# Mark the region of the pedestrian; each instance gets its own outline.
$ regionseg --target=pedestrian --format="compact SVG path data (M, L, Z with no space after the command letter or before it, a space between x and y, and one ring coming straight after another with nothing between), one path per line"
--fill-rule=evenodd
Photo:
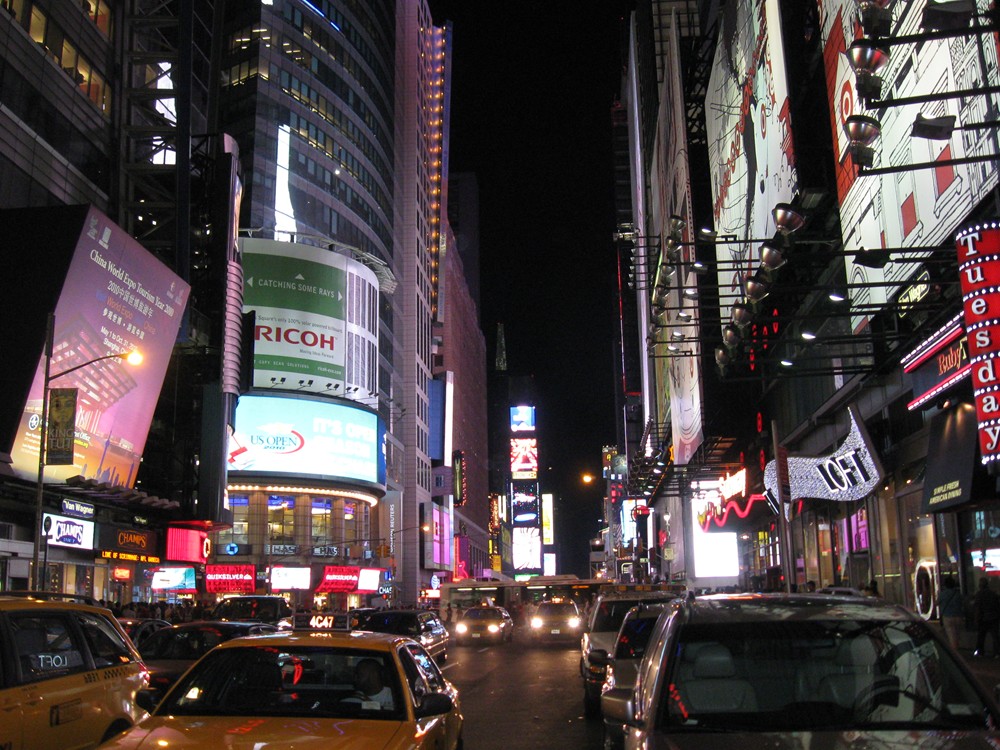
M946 575L942 582L942 589L938 599L938 607L943 628L947 639L951 646L957 650L959 647L961 630L964 623L964 612L961 594L953 575Z
M813 580L808 580L806 583L806 592L811 593L816 592L816 582Z
M991 589L987 577L983 576L979 581L978 590L974 599L974 607L977 631L977 643L975 656L985 656L985 642L987 634L991 636L994 657L1000 656L1000 595Z

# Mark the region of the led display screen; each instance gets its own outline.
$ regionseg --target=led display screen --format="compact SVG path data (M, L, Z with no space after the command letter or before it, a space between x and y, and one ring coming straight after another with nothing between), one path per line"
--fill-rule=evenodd
M290 474L328 479L351 479L378 484L385 484L385 424L376 414L364 409L324 401L294 398L244 395L240 397L236 412L235 431L230 441L229 464L231 473Z
M211 551L209 538L207 533L199 530L183 528L167 528L167 560L173 562L184 562L205 563Z
M510 442L510 457L511 475L513 479L537 479L538 467L538 455L537 438L512 438Z
M510 426L511 432L535 432L535 406L520 405L510 407Z
M307 567L274 567L271 571L271 586L272 590L306 590L311 588L311 570Z
M512 560L515 571L539 571L541 567L542 548L541 544L540 529L536 527L515 527L512 531Z
M704 503L704 498L698 498L692 501L691 515L691 529L694 557L694 574L699 578L735 577L739 575L739 560L737 534L732 532L706 532L698 522L698 513Z
M101 212L90 207L70 261L54 313L53 344L49 387L78 389L75 433L71 463L46 468L46 481L62 481L78 475L115 485L132 487L191 287ZM11 450L14 471L20 478L37 480L44 367L44 357L39 361ZM133 367L114 355L127 353L138 349L143 355L142 363Z
M151 589L178 593L196 593L196 585L195 569L191 567L165 567L152 572Z
M251 564L210 564L206 566L205 579L206 593L252 593L255 589L255 566Z
M511 518L514 525L539 525L539 507L536 483L514 482L512 486L512 502L511 506L512 512Z

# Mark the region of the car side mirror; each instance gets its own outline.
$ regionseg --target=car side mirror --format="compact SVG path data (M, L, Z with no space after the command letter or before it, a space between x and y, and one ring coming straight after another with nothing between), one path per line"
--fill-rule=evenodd
M418 706L415 706L415 714L416 718L423 718L448 713L453 710L454 704L451 697L444 693L437 693L435 692L424 695Z
M632 688L614 688L602 694L601 699L601 710L606 720L623 724L637 725L635 717L634 694Z

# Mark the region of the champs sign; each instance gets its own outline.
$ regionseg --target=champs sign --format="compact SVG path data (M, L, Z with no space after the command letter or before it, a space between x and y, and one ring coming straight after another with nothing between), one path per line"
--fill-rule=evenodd
M977 415L979 444L983 464L990 464L1000 458L1000 352L1000 222L966 226L956 236L960 280L963 297L963 307Z

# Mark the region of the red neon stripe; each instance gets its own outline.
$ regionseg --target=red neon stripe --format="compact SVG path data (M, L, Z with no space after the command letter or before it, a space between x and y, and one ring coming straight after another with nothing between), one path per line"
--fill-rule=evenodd
M730 511L734 511L739 518L746 518L755 502L765 500L764 495L760 494L754 494L749 497L747 504L744 509L739 508L737 501L732 500L727 503L719 520L715 514L710 515L702 527L704 531L708 531L713 520L719 528L725 527Z

